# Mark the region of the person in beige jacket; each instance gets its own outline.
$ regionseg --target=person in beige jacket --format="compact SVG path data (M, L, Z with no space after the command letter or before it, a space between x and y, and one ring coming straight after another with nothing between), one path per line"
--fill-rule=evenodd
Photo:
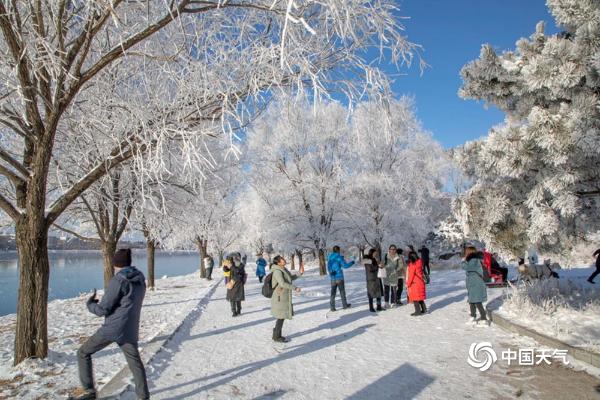
M274 290L271 299L271 313L276 319L276 324L273 330L273 340L277 342L287 342L290 340L282 336L282 329L284 320L287 319L291 320L294 314L292 300L292 290L299 294L302 290L294 285L292 282L301 276L292 275L286 267L286 261L283 256L278 255L274 257L271 267L272 275L271 285ZM300 275L304 274L304 266L300 265Z

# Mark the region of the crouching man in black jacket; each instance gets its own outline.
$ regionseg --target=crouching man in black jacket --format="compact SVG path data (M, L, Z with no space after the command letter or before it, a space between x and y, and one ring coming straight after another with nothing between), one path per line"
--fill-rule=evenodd
M95 292L87 301L88 310L98 316L105 316L105 321L98 331L82 345L77 354L79 375L84 391L82 395L69 398L75 400L96 400L96 391L94 385L91 356L102 349L113 343L117 343L123 352L134 379L137 399L149 399L149 394L145 370L138 351L138 340L141 309L146 290L145 277L141 272L131 265L131 249L119 249L113 258L114 275L111 279L102 301L97 301Z

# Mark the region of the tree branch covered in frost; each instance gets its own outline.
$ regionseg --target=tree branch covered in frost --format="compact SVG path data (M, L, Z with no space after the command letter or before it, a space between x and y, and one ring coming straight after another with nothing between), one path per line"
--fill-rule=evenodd
M394 241L405 244L422 239L448 210L448 200L443 193L443 176L448 163L441 147L424 132L414 115L411 101L407 99L388 102L387 108L376 102L360 103L352 113L336 102L319 102L312 104L304 97L288 98L274 103L248 133L248 155L252 170L248 172L253 183L242 211L246 225L246 243L272 243L287 252L306 248L320 251L336 243L377 246Z
M583 0L548 0L549 9L566 31L558 35L548 36L544 34L543 23L538 24L536 31L530 38L518 40L516 50L498 54L488 45L483 46L479 58L465 66L462 71L464 84L460 91L462 97L485 101L498 107L507 114L505 123L493 128L485 140L467 143L455 158L475 185L462 196L456 206L469 230L490 246L515 256L521 254L531 244L537 244L541 251L563 257L580 241L600 228L600 171L598 167L600 160L600 47L600 3Z
M348 201L344 203L344 215L351 229L349 237L355 237L372 247L380 247L393 242L401 246L421 241L440 219L448 214L449 197L443 192L445 177L450 164L440 144L434 141L416 119L412 102L408 97L389 103L387 109L375 102L361 103L352 114L350 123L352 128L350 153L352 157L347 197Z
M83 192L122 162L140 158L138 173L158 178L166 169L161 161L165 144L179 141L186 168L200 174L211 158L198 137L213 133L214 121L228 136L235 152L234 128L251 119L266 92L283 87L311 88L320 96L338 88L352 98L362 95L366 87L372 95L385 93L389 87L386 77L364 58L369 48L379 48L382 56L397 64L410 63L418 48L404 38L394 2L390 0L366 1L355 0L237 1L81 1L44 0L40 1L1 2L0 7L0 173L3 177L0 207L15 220L32 200L28 196L31 190L50 190L52 194L45 204L36 205L47 211L46 219L51 223ZM46 179L52 160L63 167L68 141L73 138L90 141L97 134L103 135L106 141L97 159L71 181L73 185L56 190L46 185Z
M248 154L252 167L251 173L252 185L269 207L272 224L270 232L278 238L273 242L283 250L292 250L296 248L311 248L317 251L324 249L337 233L336 221L339 203L343 200L343 182L345 162L348 156L347 139L349 133L346 122L347 112L339 103L318 103L314 107L304 98L288 99L274 103L253 127L248 135Z

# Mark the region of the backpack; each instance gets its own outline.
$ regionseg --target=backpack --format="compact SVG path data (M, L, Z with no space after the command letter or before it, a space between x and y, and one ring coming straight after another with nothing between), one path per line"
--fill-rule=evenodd
M262 291L262 295L267 298L271 298L274 292L274 288L271 285L273 272L270 272L265 278L263 282Z

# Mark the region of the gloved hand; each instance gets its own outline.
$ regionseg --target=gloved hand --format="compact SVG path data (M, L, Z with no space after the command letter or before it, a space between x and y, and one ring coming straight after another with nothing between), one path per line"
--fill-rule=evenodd
M94 289L93 294L88 298L87 303L98 303L99 301L96 297L96 289Z

